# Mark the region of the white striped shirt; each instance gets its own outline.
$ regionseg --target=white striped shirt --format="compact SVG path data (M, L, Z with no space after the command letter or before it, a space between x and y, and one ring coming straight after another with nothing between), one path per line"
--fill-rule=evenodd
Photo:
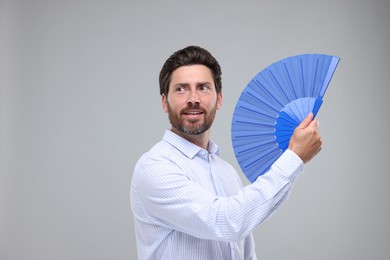
M143 155L136 164L131 184L130 198L135 224L138 256L139 260L148 259L158 260L223 259L256 259L252 231L261 223L268 218L287 197L294 181L304 168L302 160L292 151L288 150L278 159L267 173L261 176L253 183L244 187L237 173L232 166L219 157L219 149L216 144L210 141L208 150L202 149L167 129L163 139L148 152Z

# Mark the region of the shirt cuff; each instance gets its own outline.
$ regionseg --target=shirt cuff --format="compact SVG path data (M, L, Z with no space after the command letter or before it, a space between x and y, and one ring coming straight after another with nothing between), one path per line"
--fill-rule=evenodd
M291 150L287 149L275 162L272 167L278 168L276 169L286 176L288 176L292 181L296 179L304 170L304 164L301 158L295 153Z

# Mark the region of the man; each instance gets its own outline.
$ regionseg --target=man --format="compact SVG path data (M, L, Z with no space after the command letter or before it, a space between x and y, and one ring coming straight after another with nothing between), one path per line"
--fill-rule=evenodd
M287 197L294 181L303 170L304 164L314 157L320 150L322 144L316 121L311 113L297 128L290 141L288 150L276 161L268 172L261 176L252 184L244 187L237 173L232 166L220 158L218 146L210 140L210 129L217 111L222 105L221 69L214 57L206 50L196 46L190 46L176 52L165 62L160 73L160 91L163 109L168 115L172 128L166 131L162 140L140 158L135 167L131 187L131 204L134 215L138 255L139 259L174 260L205 259L256 259L252 231L275 211Z

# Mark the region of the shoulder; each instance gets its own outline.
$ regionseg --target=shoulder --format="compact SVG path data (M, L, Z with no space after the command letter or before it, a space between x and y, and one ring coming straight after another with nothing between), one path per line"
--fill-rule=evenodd
M148 151L141 156L137 162L135 166L133 175L133 179L148 179L151 181L156 180L163 177L167 173L177 172L180 168L177 163L181 160L182 155L180 155L180 152L171 145L163 140L156 144Z
M175 158L180 157L180 151L179 151L173 146L169 143L163 140L161 140L161 141L155 144L150 150L146 152L141 156L137 162L137 165L142 166L147 166L151 167L156 165L160 165L166 163L170 163L175 162Z

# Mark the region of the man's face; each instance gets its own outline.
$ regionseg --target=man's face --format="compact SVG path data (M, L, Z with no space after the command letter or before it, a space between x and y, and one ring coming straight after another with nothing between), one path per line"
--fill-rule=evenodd
M172 126L172 131L180 135L184 134L191 135L198 135L203 133L208 130L211 126L215 116L216 110L220 108L222 103L222 93L216 93L214 82L210 69L203 65L191 65L180 67L173 71L169 88L168 96L162 95L162 103L164 111L168 113L170 122Z

